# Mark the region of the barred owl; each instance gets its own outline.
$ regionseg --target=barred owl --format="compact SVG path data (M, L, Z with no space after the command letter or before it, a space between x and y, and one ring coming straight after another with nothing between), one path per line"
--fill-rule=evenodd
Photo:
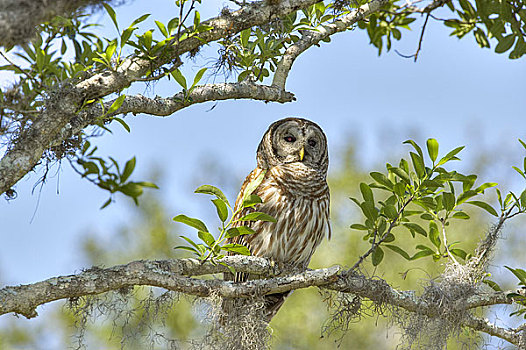
M232 238L229 243L238 243L246 245L254 256L265 257L291 268L306 269L315 250L326 234L330 237L331 231L329 221L329 190L326 180L328 165L328 153L326 136L318 125L308 120L299 118L286 118L273 123L263 136L257 151L257 166L245 180L236 201L235 208L239 208L248 184L264 172L263 180L253 193L261 197L263 202L252 208L245 208L238 214L239 218L253 211L265 212L275 218L277 222L252 221L248 222L237 222L234 226L250 226L256 233ZM266 315L268 322L275 315L289 293L267 295L265 301ZM233 278L237 282L246 281L248 275L239 273Z

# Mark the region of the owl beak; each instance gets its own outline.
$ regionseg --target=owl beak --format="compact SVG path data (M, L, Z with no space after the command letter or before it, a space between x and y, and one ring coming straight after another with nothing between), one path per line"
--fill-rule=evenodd
M305 152L304 145L300 150L299 152L300 160L301 161L303 161Z

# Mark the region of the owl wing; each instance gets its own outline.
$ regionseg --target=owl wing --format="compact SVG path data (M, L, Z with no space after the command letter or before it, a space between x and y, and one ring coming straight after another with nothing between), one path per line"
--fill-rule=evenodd
M258 189L248 185L253 184L260 176L263 176L263 182L268 175L266 170L256 167L246 178L237 197L233 211L238 213L234 217L234 221L239 219L251 212L255 211L254 207L247 207L239 210L242 206L244 197L258 191ZM245 282L248 278L248 273L238 273L234 276L231 274L225 274L225 279L233 280L236 282ZM227 239L227 243L243 244L250 250L251 250L250 246L246 240L245 235L242 235ZM247 227L252 228L256 222L253 221L240 221L233 223L232 227L246 226ZM235 253L229 252L228 255L235 255ZM253 235L259 234L256 231ZM246 193L247 191L251 191L251 193Z

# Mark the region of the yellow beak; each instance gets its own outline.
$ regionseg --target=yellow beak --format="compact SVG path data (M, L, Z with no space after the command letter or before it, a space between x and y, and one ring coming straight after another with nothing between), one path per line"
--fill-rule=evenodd
M299 152L300 160L301 161L303 161L304 157L304 152L305 154L304 147L302 147Z

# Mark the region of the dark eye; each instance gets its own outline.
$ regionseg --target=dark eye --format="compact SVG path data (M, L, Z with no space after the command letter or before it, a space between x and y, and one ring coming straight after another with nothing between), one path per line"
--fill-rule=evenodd
M315 147L317 143L316 140L312 139L310 139L309 138L308 143L311 147Z
M290 136L285 136L284 139L286 142L292 142L296 141L296 138L293 136L288 135Z

